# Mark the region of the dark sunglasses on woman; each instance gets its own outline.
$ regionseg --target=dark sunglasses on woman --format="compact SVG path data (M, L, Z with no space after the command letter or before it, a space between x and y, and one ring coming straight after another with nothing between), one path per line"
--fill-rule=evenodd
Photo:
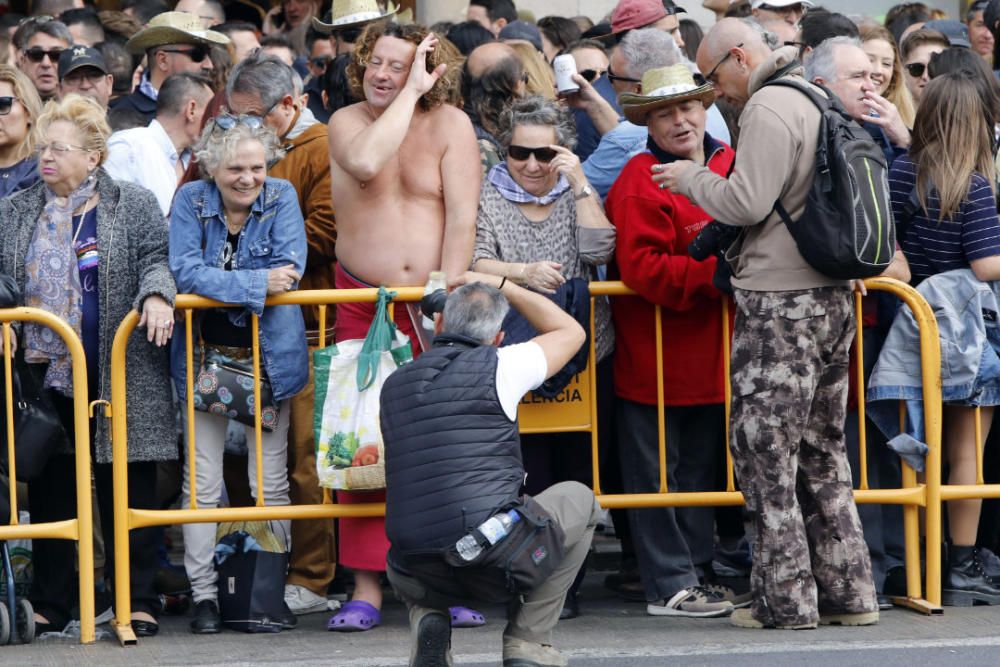
M6 115L10 113L13 106L13 102L19 98L12 96L0 96L0 115Z
M579 73L588 83L592 83L598 78L604 74L606 70L592 69L587 69L579 71Z
M527 147L516 145L511 145L508 149L508 157L518 161L527 161L531 155L534 155L537 161L543 163L547 163L551 161L556 157L557 153L554 149L547 147Z
M229 131L237 125L243 125L251 129L259 129L264 125L262 117L251 115L241 115L237 116L230 114L221 114L213 119L214 129L225 131Z

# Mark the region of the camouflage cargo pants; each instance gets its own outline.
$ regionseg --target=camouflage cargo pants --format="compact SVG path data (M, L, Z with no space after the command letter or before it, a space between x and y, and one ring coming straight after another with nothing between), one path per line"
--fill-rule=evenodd
M783 292L755 292L736 289L737 311L732 348L732 454L753 526L752 615L767 625L796 625L817 622L819 611L834 613L875 611L877 605L869 558L852 493L851 477L844 442L849 350L855 331L852 294L843 287Z

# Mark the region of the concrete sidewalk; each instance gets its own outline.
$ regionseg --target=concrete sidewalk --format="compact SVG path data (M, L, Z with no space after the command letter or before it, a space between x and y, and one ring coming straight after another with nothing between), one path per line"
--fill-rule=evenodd
M582 616L559 624L555 644L570 656L572 665L628 667L718 665L859 665L900 666L960 664L964 666L1000 664L1000 607L948 608L943 616L927 617L899 608L884 613L880 625L866 628L822 628L811 631L757 631L732 628L726 619L676 619L646 616L643 604L621 602L602 586L604 572L593 572L586 580L582 594ZM381 627L365 633L341 634L325 631L327 613L300 617L298 629L278 634L250 635L228 631L212 636L194 636L188 632L188 617L163 616L160 635L126 649L109 635L92 646L83 646L61 639L38 641L30 646L0 646L0 665L99 665L103 667L149 665L319 665L339 667L394 667L406 665L410 643L405 610L396 600L387 598ZM500 665L500 639L504 622L502 607L486 607L487 626L453 632L453 649L457 665Z

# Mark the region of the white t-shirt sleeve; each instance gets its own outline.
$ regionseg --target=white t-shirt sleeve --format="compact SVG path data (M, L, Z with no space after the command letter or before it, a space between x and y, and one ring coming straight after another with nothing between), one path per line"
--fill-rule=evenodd
M512 421L517 418L517 405L526 393L540 386L547 378L547 362L541 346L534 342L527 342L498 348L498 364L496 378L496 388L500 402L506 414Z

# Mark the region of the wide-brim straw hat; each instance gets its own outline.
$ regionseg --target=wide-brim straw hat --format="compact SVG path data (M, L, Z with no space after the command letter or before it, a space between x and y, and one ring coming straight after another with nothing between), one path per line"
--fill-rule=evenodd
M627 119L637 125L646 125L646 117L653 110L671 104L691 99L699 99L706 108L715 102L716 94L713 86L708 83L699 86L695 81L692 73L687 65L679 63L671 66L651 69L643 73L641 82L642 94L624 93L619 96L619 103Z
M399 7L392 3L388 4L384 12L380 10L376 0L333 0L330 23L326 23L315 17L312 18L312 25L315 30L324 34L360 26L396 15Z
M171 44L212 44L227 45L231 42L227 36L219 32L205 29L201 18L194 14L170 11L161 13L152 18L144 28L132 36L126 43L126 50L133 54L140 54L153 47Z

